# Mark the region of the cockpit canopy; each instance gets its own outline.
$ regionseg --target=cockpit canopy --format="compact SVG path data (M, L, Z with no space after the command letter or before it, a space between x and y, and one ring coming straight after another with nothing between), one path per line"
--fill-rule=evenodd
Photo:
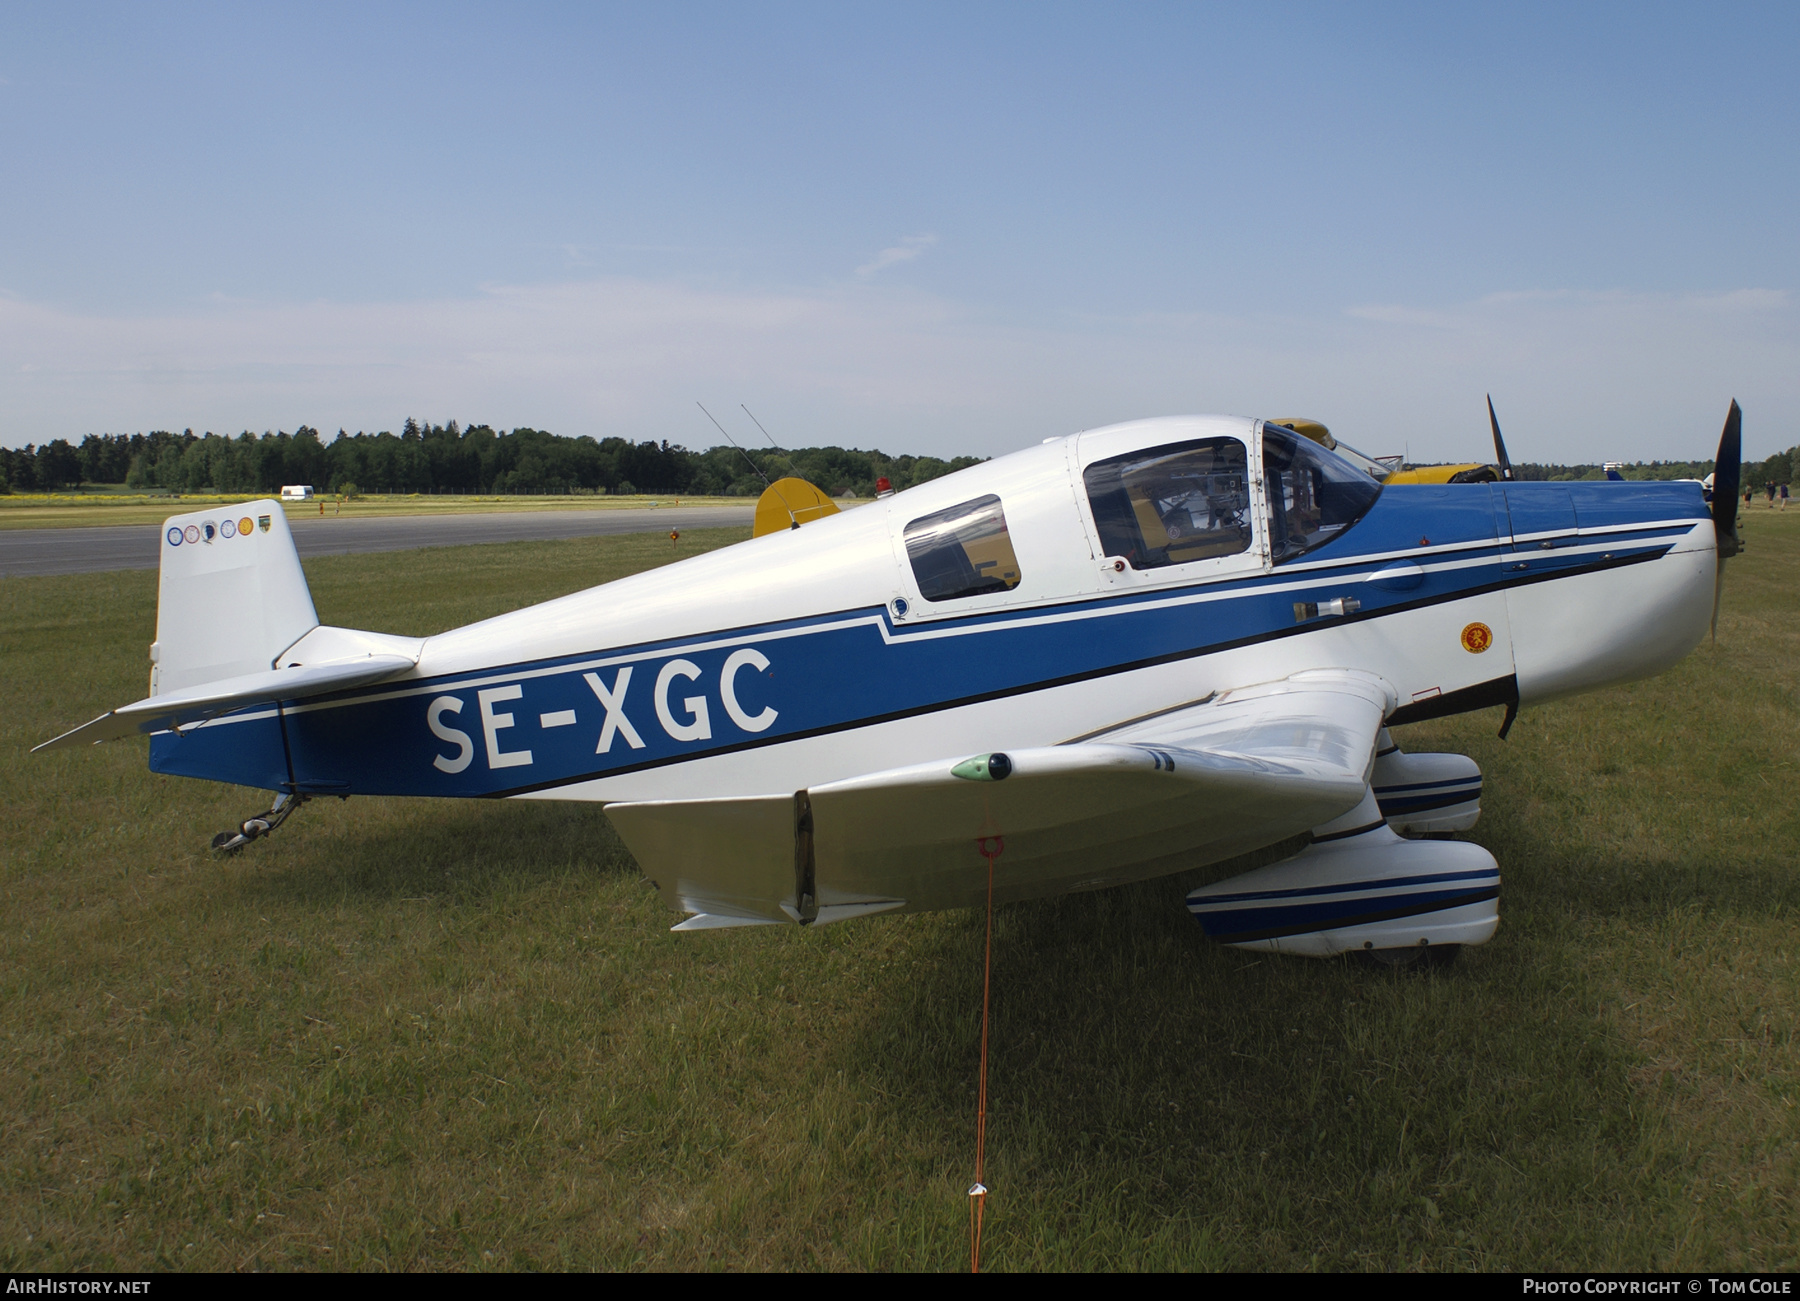
M1244 444L1234 437L1215 437L1161 445L1093 462L1084 471L1084 483L1105 554L1122 557L1135 569L1144 570L1239 554L1252 547L1251 478ZM1283 562L1330 541L1367 512L1381 487L1352 461L1283 427L1263 425L1263 474L1270 513L1269 532L1272 562Z

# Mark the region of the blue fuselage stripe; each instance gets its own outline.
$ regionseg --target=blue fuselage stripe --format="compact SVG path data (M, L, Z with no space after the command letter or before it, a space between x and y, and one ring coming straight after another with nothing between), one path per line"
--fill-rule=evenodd
M1214 584L1143 591L950 619L895 624L883 606L839 612L673 641L647 643L351 692L285 707L278 718L264 706L184 733L153 737L150 764L155 770L269 787L349 793L473 797L525 793L1034 691L1314 631L1321 621L1295 623L1294 603L1328 599L1389 561L1387 555L1328 554L1350 540L1377 543L1395 527L1383 511L1386 495L1353 534L1306 557L1304 564ZM1525 554L1492 536L1445 535L1447 550L1410 553L1422 571L1417 584L1398 592L1359 582L1363 610L1328 626L1358 622L1573 572L1547 568L1524 576L1511 571ZM1692 526L1671 524L1619 544L1611 553L1569 556L1591 569L1654 560ZM742 660L746 647L757 649L767 665ZM573 712L577 724L540 725Z

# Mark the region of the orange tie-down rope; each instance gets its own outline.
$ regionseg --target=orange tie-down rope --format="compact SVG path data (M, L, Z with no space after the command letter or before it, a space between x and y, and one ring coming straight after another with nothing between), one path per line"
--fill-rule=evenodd
M983 996L978 1095L977 1138L975 1166L975 1181L969 1191L971 1220L971 1273L979 1273L983 1216L988 1190L984 1184L985 1128L987 1109L988 1048L989 1038L993 916L993 884L995 859L1004 851L1004 840L999 835L977 839L978 850L988 862L986 934L984 961Z

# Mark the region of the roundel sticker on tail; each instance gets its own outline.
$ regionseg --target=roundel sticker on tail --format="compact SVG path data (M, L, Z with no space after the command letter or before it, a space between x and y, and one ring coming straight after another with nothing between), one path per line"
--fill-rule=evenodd
M180 546L184 539L181 528L172 526L167 530L167 541L172 546Z
M1475 622L1465 626L1461 634L1461 644L1466 651L1477 654L1484 652L1491 646L1493 638L1491 630L1485 623Z

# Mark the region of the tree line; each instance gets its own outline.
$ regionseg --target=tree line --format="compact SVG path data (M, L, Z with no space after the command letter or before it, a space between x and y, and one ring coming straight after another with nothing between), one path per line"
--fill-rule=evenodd
M1790 484L1800 477L1800 445L1774 454L1758 462L1741 462L1741 485L1761 490L1765 484ZM1654 461L1614 465L1626 480L1652 480L1703 479L1714 472L1715 461ZM1605 477L1604 466L1599 464L1564 465L1514 462L1515 479L1546 481L1597 480Z
M184 493L276 493L283 484L308 484L325 493L517 494L632 493L757 496L768 481L792 472L835 495L872 496L882 476L898 491L979 462L978 457L918 457L830 446L785 450L717 446L697 452L669 442L563 436L526 427L500 432L486 425L421 424L409 417L400 433L344 433L327 442L315 428L232 436L162 431L129 435L88 435L77 446L64 439L0 451L0 493L64 491L87 485L119 485ZM1744 485L1793 483L1800 475L1799 446L1742 466ZM1707 462L1650 461L1621 468L1627 479L1702 478L1714 468ZM1598 479L1604 475L1598 464L1515 463L1517 478L1545 480Z
M982 457L936 458L831 447L774 450L723 446L697 451L668 442L561 436L523 426L504 433L486 425L422 424L409 418L400 433L344 433L327 442L315 428L233 436L162 431L129 435L87 435L78 446L63 439L15 450L0 448L0 492L55 492L91 485L114 485L188 493L275 493L285 484L307 484L324 493L467 494L661 494L759 496L768 480L795 473L835 495L873 496L883 476L898 490L980 462Z

